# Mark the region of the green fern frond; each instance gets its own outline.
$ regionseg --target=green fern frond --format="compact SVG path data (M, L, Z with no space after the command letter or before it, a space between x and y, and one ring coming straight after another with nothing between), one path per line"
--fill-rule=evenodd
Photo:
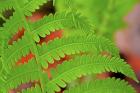
M48 65L48 63L53 63L55 59L56 60L60 60L60 58L66 56L64 55L69 55L78 53L83 52L92 52L96 54L98 53L99 54L104 51L108 52L109 53L113 56L118 56L119 53L118 50L113 43L112 43L108 40L104 38L88 35L84 35L80 36L76 36L68 37L69 38L56 39L52 41L47 44L43 44L41 47L39 44L37 50L39 54L38 57L43 67L49 66ZM25 34L21 40L19 40L12 45L9 45L9 46L5 51L4 57L5 63L4 63L8 69L23 56L26 56L29 52L35 53L33 49L32 42L31 40L30 42L26 34L26 33ZM104 45L104 43L107 43L107 45Z
M54 93L60 91L60 87L62 87L62 88L66 86L66 83L70 83L71 81L76 79L77 78L83 76L81 75L96 74L106 72L115 72L115 73L119 72L135 80L136 81L138 81L135 75L135 74L129 65L127 64L121 59L115 57L111 58L102 56L92 56L94 57L88 56L83 56L78 58L75 58L75 59L68 62L65 62L57 67L57 68L52 70L51 73L52 78L46 85L46 89L48 93Z
M59 13L52 15L46 16L41 20L34 23L26 19L27 16L31 16L33 12L49 0L5 0L0 2L0 15L4 11L8 9L13 9L14 11L10 18L6 19L6 21L0 29L0 88L0 93L7 93L11 89L16 89L19 85L31 82L38 81L39 85L40 86L36 85L36 87L23 91L23 93L53 93L57 91L60 91L60 87L65 87L66 83L70 83L71 81L76 79L79 77L90 74L95 74L105 72L115 72L115 73L119 72L138 82L138 81L133 71L130 66L120 59L118 50L114 44L107 39L102 37L96 37L92 32L92 25L80 14L76 11L70 9L67 11ZM39 40L40 42L40 37L44 37L55 31L62 29L67 29L71 31L75 30L79 31L76 35L72 36L65 36L59 39L53 40L46 44L38 45ZM49 63L53 63L55 60L59 60L66 55L81 53L87 53L87 52L92 54L95 56L81 56L79 57L75 56L73 60L67 61L59 65L54 69L51 70L51 78L48 78L47 74L43 72L43 67L47 67ZM16 62L24 56L29 54L31 52L34 56L28 63L16 66ZM8 42L22 27L24 30L24 35L16 41L10 45ZM111 81L110 79L106 82L111 82L109 84L112 84L113 80ZM127 85L122 83L120 86L125 86ZM86 34L77 35L81 32ZM108 54L102 54L102 52L106 52ZM114 84L118 85L118 82ZM105 87L105 85L102 86ZM7 1L7 6L6 4ZM118 81L121 82L123 81ZM128 88L130 87L125 87Z
M31 16L34 11L35 13L35 10L39 9L41 5L42 5L48 2L48 0L28 0L28 2L24 5L23 10L25 15L27 16Z
M42 92L42 91L39 85L36 85L36 86L30 89L24 90L23 89L22 93L44 93L46 92Z
M128 83L122 80L118 79L117 80L114 78L107 78L109 79L101 80L96 80L85 84L85 83L74 88L72 88L68 90L64 91L64 93L95 93L93 92L98 93L136 93L136 92L132 86L128 85Z
M25 83L36 80L39 80L42 84L46 83L47 79L47 75L43 73L40 67L38 66L40 65L37 65L35 60L30 60L28 64L24 64L23 66L18 66L20 67L14 68L12 69L10 74L5 77L8 77L4 80L6 81L2 83L3 87L3 93L7 93L8 90L11 89L15 88L19 85ZM43 88L43 87L46 85L42 85L42 90Z
M87 0L56 0L55 3L55 4L57 11L62 11L66 9L66 10L70 8L72 9L76 9L85 16L89 18L89 19L95 26L94 28L97 33L97 34L106 36L107 37L110 39L112 39L113 33L118 29L125 25L123 21L123 17L127 15L128 13L134 6L139 0L120 0L122 1L116 0Z
M18 42L13 43L13 45L9 45L7 49L5 49L5 52L3 56L2 55L3 58L5 67L8 72L8 68L10 70L13 65L15 65L15 64L21 57L25 56L31 52L32 52L32 48L33 49L31 41L30 42L28 38L25 34L25 37L24 35L22 39L17 41Z
M38 8L45 3L49 2L47 1L49 0L21 0L19 1L18 2L18 3L23 11L25 11L23 13L27 16L31 16L33 12L35 12L36 9L40 9ZM0 12L1 14L4 10L9 9L13 9L11 8L15 9L15 12L16 10L15 6L16 8L16 4L14 0L3 0L1 1L0 2L1 2L0 4L1 8L0 6Z
M14 8L15 12L14 11L12 18L11 16L9 20L6 20L6 23L4 25L3 31L4 30L3 34L6 34L3 36L6 36L6 41L7 43L10 38L11 40L11 36L12 36L19 30L17 29L24 28L25 26L25 24L23 24L23 20L25 19L21 18L21 16L19 12L16 11L20 10L24 12L22 13L25 13L26 16L30 16L29 15L31 16L31 13L35 11L35 10L39 8L39 6L47 2L47 0L29 0L31 1L23 0L19 1L9 0L4 0L6 1L2 1L0 4L1 4L0 6L1 6L0 8L8 9L3 6L7 6L9 10L10 9ZM20 8L17 8L17 6L20 6ZM18 4L18 5L15 4L19 3Z
M64 55L69 55L78 53L83 52L93 52L93 54L101 54L101 52L105 51L109 53L113 56L118 56L119 53L118 50L113 43L112 43L108 40L104 38L88 35L84 35L80 36L74 36L66 38L58 39L56 39L52 41L47 44L43 44L42 46L38 46L39 55L40 61L42 65L43 66L47 66L49 62L50 63L53 63L55 59L56 60L60 60L60 58L66 56ZM107 45L104 45L105 44Z
M8 21L7 19L5 24L4 25L4 29L3 27L4 32L3 32L5 35L7 39L6 38L7 42L11 37L12 36L18 31L18 29L26 27L25 26L25 25L23 21L24 20L26 20L20 17L24 15L19 15L21 14L17 11L24 11L21 13L25 13L26 16L31 16L31 13L35 11L35 10L39 8L39 6L47 2L47 0L31 0L27 2L26 0L16 1L18 0L13 1L15 0L10 0L10 3L9 0L7 0L1 3L0 4L3 4L3 5L1 5L0 6L5 6L4 5L5 4L11 4L11 7L8 6L10 10L11 9L14 8L15 13L14 11L13 16L12 15ZM5 7L2 8L6 9ZM16 7L18 6L18 8ZM18 5L17 4L18 2Z
M60 25L59 23L63 23L62 25L66 26L66 25L63 24L66 24L66 22L68 27L73 27L73 24L69 21L74 21L75 22L72 22L77 24L76 27L83 27L83 30L85 30L83 24L88 27L87 28L87 30L91 30L88 28L89 26L89 24L86 25L85 20L81 21L82 19L79 14L75 13L77 14L73 15L73 12L65 13L64 12L61 14L57 15L50 17L52 16L46 17L42 20L37 22L38 23L29 23L26 19L25 15L23 13L22 6L19 6L23 4L21 3L26 3L25 1L21 1L21 2L14 0L13 0L14 6L15 11L12 17L11 16L9 20L7 20L2 29L3 30L2 33L4 43L2 47L4 50L5 54L2 54L6 70L8 71L9 68L20 58L30 52L33 52L36 57L35 57L38 62L39 57L37 48L36 44L33 39L32 37L34 36L34 30L36 30L38 26L44 27L40 29L37 29L41 31L39 31L39 35L46 33L47 31L45 33L44 23L46 27L46 19L47 21L51 20L56 22L57 20L58 24L59 25ZM19 40L12 45L8 45L8 41L11 39L13 35L17 33L18 29L21 29L19 28L24 28L26 33L21 40ZM47 27L46 30L49 29L49 31L53 30L53 31L58 29L59 28L52 25L48 25L48 29ZM59 18L63 19L63 18L58 16L64 15L62 16L64 17L66 13L67 15L67 16L63 22L58 22L57 18ZM82 23L80 25L80 22L84 22ZM31 0L31 2L35 0ZM38 42L39 39L37 39ZM72 13L71 15L69 14ZM36 37L39 38L38 36ZM33 7L35 7L34 5ZM68 21L67 19L68 17ZM55 25L57 25L56 23ZM70 20L69 19L70 17ZM69 24L70 23L72 24Z
M3 14L1 13L7 9L12 9L13 7L13 5L12 0L1 0L0 3L0 14Z
M88 21L87 21L85 17L81 16L80 14L75 11L63 11L65 12L55 13L53 16L52 14L48 16L45 17L37 22L33 23L31 23L31 26L33 34L34 40L38 42L39 40L39 36L44 37L47 35L48 35L52 32L56 31L57 30L61 30L67 27L69 28L73 28L73 27L77 29L79 29L83 31L83 33L87 33L91 32L91 28L92 28Z
M9 20L7 20L7 22L3 24L3 29L2 27L3 31L2 32L4 40L5 40L6 44L7 45L8 45L8 41L12 38L12 36L16 34L20 28L24 28L24 25L18 13L14 13L12 17L11 16ZM13 22L14 22L14 23L13 24Z

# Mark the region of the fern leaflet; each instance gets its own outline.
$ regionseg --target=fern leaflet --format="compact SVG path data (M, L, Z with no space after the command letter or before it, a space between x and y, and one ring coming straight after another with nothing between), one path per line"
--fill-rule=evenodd
M69 62L66 62L61 65L60 65L55 69L51 71L52 78L53 79L49 81L46 86L47 86L46 89L48 93L53 93L60 91L60 87L62 87L62 88L66 86L66 83L70 83L73 80L77 78L82 76L83 75L94 74L106 72L116 72L114 73L120 72L127 76L132 78L137 81L136 77L134 73L131 69L130 66L123 62L123 60L119 59L114 57L110 59L111 58L100 56L92 56L94 57L88 56L82 56L80 59L80 57L73 60Z
M3 93L7 93L9 89L13 89L17 87L21 84L23 84L30 81L39 80L42 84L42 89L44 89L43 87L46 85L44 85L43 84L45 84L46 81L47 83L47 76L46 74L42 72L41 67L40 69L39 65L37 65L35 60L31 60L29 63L22 66L20 66L11 70L11 73L7 75L7 78L5 78L5 82L2 83L3 88L2 92L3 90Z
M136 93L136 91L127 83L126 82L119 79L116 80L115 78L107 78L109 79L101 80L97 80L90 82L89 83L80 85L74 88L72 88L68 90L67 90L63 93L95 93L93 92L100 93L106 93L104 92L109 93ZM102 90L101 88L102 86Z
M49 63L53 63L55 58L56 61L57 60L58 60L62 57L64 57L64 55L69 55L78 53L83 52L92 52L96 54L101 54L102 51L105 51L109 53L113 56L117 56L118 54L118 50L113 43L112 43L106 39L104 38L94 36L88 35L90 36L84 35L80 36L76 36L76 37L74 36L66 38L59 39L53 40L54 41L48 43L46 46L46 44L42 44L44 45L38 47L38 49L40 57L40 61L42 65L43 66L47 66L46 60ZM104 43L107 43L107 45L104 45Z

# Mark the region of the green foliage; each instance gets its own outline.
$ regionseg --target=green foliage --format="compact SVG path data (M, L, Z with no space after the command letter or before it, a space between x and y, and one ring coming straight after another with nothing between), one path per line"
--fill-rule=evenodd
M124 93L122 92L127 93L135 93L136 91L127 83L126 82L119 79L115 80L117 79L111 78L107 78L109 79L101 80L97 80L90 82L89 83L80 85L74 88L72 88L64 92L65 93L95 93L93 92L100 93L106 93L104 92L109 93ZM99 88L102 86L103 89Z
M56 0L55 3L56 9L59 11L61 11L65 9L69 9L69 8L78 10L81 13L89 18L90 21L94 24L95 28L94 28L97 34L106 36L107 37L110 39L113 33L117 30L123 26L124 26L123 17L127 15L128 13L136 3L138 0L106 0Z
M42 91L39 85L38 85L36 86L34 87L36 88L33 88L22 91L22 93L42 93Z
M86 31L89 32L91 30L91 26L90 24L86 24L88 23L87 20L82 20L86 18L82 16L80 16L80 14L75 11L65 11L64 13L64 11L60 13L55 13L55 15L52 15L52 14L43 18L43 19L30 25L31 26L34 37L35 40L38 41L39 41L39 36L41 37L45 37L45 36L50 34L50 33L55 31L56 30L64 29L64 27L68 27L73 28L73 27L78 28L82 30L83 30L83 34L85 30Z
M6 93L8 89L13 89L17 87L21 84L27 82L29 82L29 80L33 81L36 80L40 80L40 81L45 83L47 80L47 75L42 72L40 67L38 67L40 66L36 64L35 60L31 60L30 62L29 60L29 63L25 65L17 67L12 69L9 74L7 74L5 79L2 83L3 85L1 86L5 87L3 89L3 93ZM43 88L43 85L42 86Z
M130 66L121 59L120 59L118 50L114 44L106 38L97 36L93 34L92 29L92 23L88 22L86 18L76 11L71 9L67 11L60 12L46 16L40 20L36 22L31 22L25 18L31 16L33 12L34 12L43 4L49 2L46 0L5 0L0 2L0 14L2 18L6 21L0 29L0 89L0 93L7 93L11 89L15 89L21 85L26 83L38 81L39 84L35 84L35 86L31 88L22 90L22 93L52 93L61 91L60 87L66 87L68 83L74 80L79 78L79 77L91 74L97 74L105 72L115 72L115 73L119 72L132 79L138 82L138 81L133 71ZM121 93L131 91L135 93L131 86L128 86L125 81L118 80L114 79L109 79L105 80L100 80L90 84L88 88L92 88L92 84L95 86L95 92L100 93L99 88L103 89L105 91L106 86L110 85L112 89L108 89L109 93L114 93L113 86L114 84L117 85L118 90L114 91L117 93ZM58 30L63 30L68 33L66 29L73 31L75 31L80 34L64 36L51 41L48 43L39 44L40 38L44 37L52 32L56 32ZM69 61L65 61L61 64L56 67L51 69L51 78L44 72L43 68L48 68L50 64L53 64L55 60L59 60L67 55L71 55L75 56ZM22 37L15 41L11 44L8 43L15 34L22 28L25 28L24 34ZM27 63L21 65L17 65L17 61L31 53L34 55ZM13 15L11 15L9 19L4 17L3 12L8 9L14 9ZM87 87L81 89L81 87L87 86L84 83L83 86L79 86L80 90L77 88L68 90L77 93L76 91L80 91L78 92L81 93L86 90ZM121 90L122 86L126 88L126 90ZM103 54L104 51L107 54ZM102 85L99 87L100 83Z
M84 75L93 74L101 73L106 72L120 72L129 77L131 77L135 80L137 81L137 78L136 80L135 75L131 69L130 66L123 62L123 60L116 58L114 58L114 57L110 59L111 58L100 56L92 56L94 57L88 56L81 56L83 57L79 57L73 60L68 62L64 62L63 64L58 66L54 71L53 69L51 73L52 77L52 81L51 79L46 85L48 86L47 89L48 93L56 93L53 91L60 91L60 90L59 86L60 87L64 88L66 85L66 83L70 83L73 80ZM76 91L75 93L77 93ZM81 93L83 93L82 91Z
M91 36L83 35L85 36L81 35L83 36L75 36L77 37L73 36L67 38L57 39L56 39L50 42L46 45L45 43L42 45L38 47L39 54L40 56L40 61L43 63L41 64L45 66L47 65L46 60L49 63L54 63L54 60L60 60L61 56L62 58L66 55L79 54L77 53L84 52L82 53L87 52L93 52L95 54L99 54L103 51L105 51L109 53L113 56L118 56L119 52L118 54L118 49L116 48L114 44L105 38L99 37L92 35L94 36L89 35ZM108 43L108 45L103 45L106 43Z

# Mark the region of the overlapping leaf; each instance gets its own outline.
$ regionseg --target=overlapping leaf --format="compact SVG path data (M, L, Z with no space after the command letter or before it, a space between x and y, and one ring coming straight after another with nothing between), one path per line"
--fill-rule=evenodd
M52 14L48 16L45 17L37 22L33 23L31 23L32 33L33 31L33 37L35 41L39 42L39 36L44 37L47 35L48 35L52 32L56 31L57 30L61 30L67 27L68 28L74 28L79 29L83 31L83 33L90 33L92 28L91 24L89 24L89 23L86 19L85 17L81 16L82 15L75 11L63 11L65 12L55 13L53 16Z
M136 92L132 86L128 85L128 83L122 80L113 78L107 78L109 79L102 80L98 80L92 81L88 83L85 84L85 83L74 88L72 88L68 90L67 90L63 93L95 93L93 92L100 93L136 93Z
M48 83L47 82L46 89L48 93L53 93L57 92L61 90L60 87L66 87L66 83L70 83L73 80L84 75L93 74L101 73L106 72L115 72L115 73L119 72L137 81L138 81L135 75L135 74L129 65L122 61L124 60L117 58L114 57L112 58L101 56L92 56L94 57L88 56L81 56L83 57L75 58L76 59L69 61L71 62L65 62L57 67L55 70L54 68L51 72L52 78Z
M48 63L53 63L55 59L56 60L59 60L60 58L66 56L64 55L69 55L78 53L83 52L93 52L93 54L100 54L104 51L108 52L108 54L111 54L113 56L118 56L118 50L113 43L112 43L108 40L104 38L88 35L83 35L81 36L74 36L66 38L58 39L52 41L47 44L43 44L43 45L38 47L38 49L40 57L40 61L42 65L43 66L47 66ZM106 45L103 44L107 43L106 44Z
M25 64L19 67L12 69L10 74L5 77L8 77L4 80L6 81L1 84L3 87L2 89L3 93L7 93L9 89L13 89L16 88L21 84L27 83L31 81L38 80L40 80L41 84L44 84L47 80L47 75L42 72L40 67L38 66L40 65L37 65L35 60L31 60L28 64ZM43 88L45 85L40 86Z

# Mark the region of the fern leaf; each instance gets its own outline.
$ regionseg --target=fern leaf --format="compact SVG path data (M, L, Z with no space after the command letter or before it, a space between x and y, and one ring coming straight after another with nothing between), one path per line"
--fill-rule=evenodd
M40 80L41 81L41 85L42 84L46 83L47 79L47 75L46 75L42 72L40 67L34 62L36 62L35 60L31 60L29 63L16 68L12 69L10 74L5 77L7 77L5 81L5 82L2 83L3 87L2 89L3 93L7 93L8 90L11 89L15 88L19 85L25 83L36 80ZM42 89L44 89L43 86L45 85L42 85Z
M128 83L123 80L117 79L117 80L114 78L107 78L109 79L101 80L96 80L85 84L85 83L74 88L72 88L68 90L67 90L63 93L95 93L93 92L100 93L136 93L136 92L132 86L128 85Z
M19 12L15 13L13 17L8 21L6 23L4 26L3 31L4 36L7 36L4 38L6 43L7 41L8 43L9 38L11 38L11 35L15 34L18 28L20 27L24 27L25 29L29 28L28 29L24 35L22 39L14 43L11 47L11 45L6 46L9 48L5 49L5 52L7 52L3 55L6 66L4 67L8 67L5 69L8 70L8 68L12 66L17 60L23 56L27 55L30 52L36 53L34 54L37 55L37 52L40 51L36 49L36 45L33 40L29 40L28 36L29 37L32 37L32 33L29 33L32 31L32 27L33 27L33 29L39 30L39 35L40 34L45 33L47 32L43 32L43 30L41 30L37 29L38 25L41 26L45 23L48 18L49 19L48 21L53 18L46 17L47 19L44 19L36 23L35 22L35 26L30 26L31 25L27 23L29 22L26 22L27 24L24 24L23 20L19 20L21 19L21 16L18 16ZM66 13L64 13L68 15L67 16L63 22L63 26L65 23L65 27L66 26L66 21L69 23L72 21L73 21L73 16L69 14L73 12L69 12L68 14ZM80 26L78 20L73 22L74 23L69 24L67 24L68 25L72 27L73 24L77 22L77 27L83 27L83 31L84 29L84 28L81 24ZM50 28L50 27L55 29L59 29L57 27L55 27L47 25L48 26L43 27L42 29L46 28L46 27ZM54 17L55 19L56 17L56 19L52 21L57 21L57 18L58 16L58 19L60 15L55 14L58 15ZM90 30L89 25L88 23L87 28L87 30ZM15 24L12 24L13 21L15 21ZM53 31L53 29L48 29L51 31ZM76 13L75 16L78 16ZM76 17L77 19L79 18L77 17ZM71 20L68 19L71 18ZM38 32L38 31L34 31L37 32ZM38 35L37 37L39 38ZM54 25L56 26L56 24ZM18 20L20 21L17 21ZM84 23L84 20L83 21ZM85 23L86 25L86 22ZM28 25L28 28L27 26ZM39 58L39 55L38 56Z
M36 85L35 88L33 88L22 91L22 93L44 93L46 92L42 92L42 91L39 85Z
M5 6L9 4L12 5L7 7L11 9L14 8L15 10L14 14L9 20L8 19L4 25L4 30L3 35L4 33L7 39L5 40L9 40L11 37L12 36L17 32L19 28L21 28L25 27L21 19L21 15L20 17L19 14L17 11L16 5L17 6L14 1L10 0L6 0L0 3L1 4L3 5L0 5L1 6L3 6L2 8L6 9L4 6L5 4ZM39 6L47 2L47 0L31 0L27 2L25 1L27 0L20 0L22 1L18 1L18 5L19 4L21 9L25 12L22 13L25 13L26 16L30 16L29 15L31 16L31 13L35 11L35 10L39 8Z
M19 40L12 45L9 45L7 49L5 49L5 54L3 54L3 60L5 61L4 64L7 71L10 70L13 65L15 65L15 64L21 57L25 56L31 52L32 52L32 47L33 49L31 41L29 41L28 37L26 35L20 40Z
M36 9L39 9L39 6L43 5L43 4L48 2L48 0L21 0L19 1L17 0L19 5L20 5L21 9L25 12L22 12L27 16L31 16L33 11L34 13ZM16 5L14 1L15 0L3 0L5 1L0 1L1 2L0 5L1 6L0 9L0 13L1 13L6 9L10 9L14 8L14 10Z
M91 26L87 20L85 19L87 18L85 18L75 11L67 11L69 12L63 11L65 12L55 13L53 16L52 14L43 18L44 19L40 20L37 22L31 24L32 31L34 35L33 36L36 42L37 41L38 43L39 39L39 36L43 37L50 34L50 33L55 31L57 30L61 30L67 27L71 28L73 27L77 29L79 29L87 33L91 31Z
M12 0L1 0L0 3L0 7L1 5L0 10L0 14L3 14L1 13L7 9L12 9L14 5L13 6Z
M48 2L48 0L28 0L28 2L24 5L23 10L25 15L27 16L31 16L33 12L35 12L36 9L39 9L39 6L43 5L43 4Z
M72 9L76 9L85 16L89 18L89 19L95 26L95 30L99 35L103 35L111 39L112 39L112 35L115 31L123 26L124 26L123 18L132 8L138 1L139 0L120 0L122 1L114 0L110 0L106 1L100 0L68 0L56 0L55 2L56 10L58 11L62 11L66 9L66 10L70 8Z
M32 38L29 39L28 37L32 37L32 27L30 27L30 25L27 21L24 14L22 14L23 10L22 11L22 6L19 5L22 5L19 1L13 0L15 12L13 16L5 23L7 24L4 24L3 30L3 34L5 37L4 39L6 44L8 41L11 37L11 36L17 32L20 27L21 27L25 28L26 32L29 35L25 36L24 36L27 42L27 38L30 42L28 43L32 45L27 47L26 47L26 43L25 45L24 42L25 44L24 40L18 41L21 42L22 42L22 44L20 44L17 42L13 45L12 46L8 46L8 44L7 44L4 46L5 48L10 47L11 48L6 49L5 53L6 52L8 53L6 54L1 55L4 57L4 61L6 61L5 64L6 64L5 67L7 67L6 70L11 66L11 64L15 63L15 61L16 61L22 56L26 54L27 54L27 52L30 52L29 49L32 49L34 52L36 56L36 59L38 59L38 51L35 43L32 39ZM26 52L24 53L25 54L19 52L21 51L19 50L24 51ZM42 31L38 32L41 33L45 33ZM16 47L14 46L18 47L17 49L13 47ZM59 14L58 16L54 16L57 17L59 18ZM71 15L72 17L70 18L73 18L73 16ZM54 29L58 29L57 27ZM10 53L7 52L8 50ZM26 3L23 1L22 1L22 2ZM45 20L44 18L43 22ZM14 23L11 22L16 22ZM7 58L8 55L8 60ZM14 59L12 58L15 57ZM75 16L77 16L76 14ZM79 26L78 24L77 26ZM23 43L24 45L22 45ZM23 46L24 46L25 46L24 48ZM39 23L40 25L40 22Z
M115 46L114 44L113 44L108 40L104 38L93 36L89 36L86 35L82 36L74 36L66 38L59 39L53 40L54 41L48 43L47 45L45 44L41 45L43 46L38 46L39 55L40 57L40 61L42 65L43 66L47 66L47 62L52 63L53 63L54 59L59 61L60 57L64 57L65 53L67 55L74 54L82 52L92 52L96 54L99 53L99 54L103 51L105 51L109 53L113 56L118 56L118 50ZM104 45L105 44L107 45Z
M0 3L1 4L3 5L0 5L0 6L4 6L5 4L5 6L9 4L10 4L8 7L8 9L10 9L14 8L15 11L13 16L9 18L11 19L5 21L7 22L4 24L4 30L3 35L4 33L7 39L6 38L7 42L11 37L12 36L19 30L17 29L24 28L25 26L22 21L21 19L21 15L20 17L19 14L17 11L16 5L17 6L13 0L6 0ZM47 0L31 0L27 2L25 1L27 0L20 0L22 1L18 1L18 5L19 3L21 10L22 8L24 12L22 13L25 13L26 16L30 16L29 15L31 16L31 13L35 11L35 10L39 8L39 6L47 2ZM7 8L3 7L1 7L5 9Z
M67 82L68 83L77 78L83 75L94 74L105 72L119 72L137 81L136 77L132 69L124 61L119 58L119 52L115 45L107 39L101 37L97 37L88 33L90 32L92 27L90 23L86 20L78 13L74 11L71 11L59 13L45 17L41 20L34 23L30 22L26 19L26 16L31 16L32 12L33 12L49 0L6 0L1 2L2 8L0 6L0 14L6 9L14 9L14 13L10 18L6 20L6 22L2 28L0 28L0 49L1 53L0 54L1 59L0 68L0 92L7 93L9 89L17 88L21 84L26 83L32 81L39 81L40 86L37 86L33 89L22 92L32 93L30 92L37 93L53 93L60 90L60 87L65 87ZM44 37L54 31L60 29L65 29L63 28L74 29L78 29L89 35L83 35L70 37L66 38L56 39L54 41L50 41L48 44L38 45L35 43L40 41L40 37ZM75 59L60 65L55 70L54 68L51 72L52 79L48 79L48 77L42 70L42 66L47 66L49 63L53 63L54 60L58 60L65 55L75 54L81 52L92 52L96 56L90 57L92 56L84 56L75 58ZM11 45L8 44L8 41L22 26L25 30L25 32L21 39L15 42ZM26 55L31 52L35 57L27 63L19 66L15 66L15 62L21 57ZM102 56L101 52L105 52L110 53L111 57L106 57ZM7 1L7 6L6 4Z
M20 28L24 28L24 25L18 13L14 13L12 17L11 16L9 20L7 20L2 29L4 30L2 31L3 37L6 43L6 45L8 45L8 41L12 38L12 36L16 34Z
M24 34L24 39L26 39L26 41L22 40L18 41L22 43L15 42L12 46L10 46L5 44L5 45L2 47L7 48L3 51L7 53L6 54L2 54L3 59L5 62L5 64L4 62L7 72L10 67L11 69L11 67L20 57L25 55L31 51L29 50L33 50L30 52L33 52L35 56L35 58L37 61L37 63L39 58L38 51L36 45L36 44L32 38L31 38L33 34L32 32L32 28L29 23L26 19L25 15L22 13L24 13L23 8L23 4L26 4L26 1L21 1L21 2L16 0L12 0L13 5L14 3L14 7L15 11L14 14L6 23L3 28L3 34L5 37L3 41L6 43L7 43L10 37L17 32L20 27L23 27L25 30L27 34L25 36ZM20 51L25 51L24 53L20 53ZM35 0L31 0L30 4L33 1ZM24 43L28 42L27 43L27 44ZM16 22L14 23L11 22ZM35 7L34 5L33 7ZM79 26L78 24L77 26Z
M51 72L52 79L46 84L46 88L48 93L54 93L60 91L60 87L62 87L62 88L66 86L66 83L70 83L73 80L84 75L92 74L96 74L104 72L118 72L122 73L127 76L132 78L137 81L136 77L133 71L129 65L127 64L121 59L113 57L113 58L106 57L100 56L92 56L94 57L88 56L81 56L83 57L76 58L73 60L69 62L65 62L61 65L59 65L55 70L54 68Z

